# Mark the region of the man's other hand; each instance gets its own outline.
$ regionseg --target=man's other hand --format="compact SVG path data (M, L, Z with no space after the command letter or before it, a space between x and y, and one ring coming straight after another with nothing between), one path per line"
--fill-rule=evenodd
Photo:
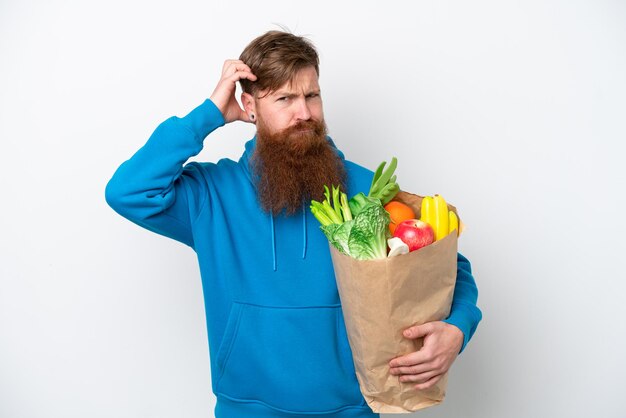
M424 337L423 347L418 351L392 359L389 364L391 375L398 375L401 382L416 383L415 388L421 390L429 388L436 384L449 369L456 358L462 346L464 337L462 331L455 326L441 321L435 321L407 328L403 333L404 338L413 339Z

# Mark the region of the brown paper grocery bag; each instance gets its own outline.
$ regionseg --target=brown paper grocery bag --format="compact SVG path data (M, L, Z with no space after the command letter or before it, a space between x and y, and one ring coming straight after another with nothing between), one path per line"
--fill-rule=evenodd
M358 260L341 253L329 244L346 327L360 389L370 408L376 413L407 413L441 403L444 397L447 384L447 374L434 386L429 389L419 391L414 388L415 383L404 383L399 381L399 376L390 375L388 364L392 358L419 350L422 345L422 339L413 340L402 337L402 331L413 325L444 319L449 315L456 280L457 266L457 235L453 232L444 238L418 250L402 255L381 260ZM400 191L394 199L412 206L419 219L422 196ZM456 211L450 204L448 209Z

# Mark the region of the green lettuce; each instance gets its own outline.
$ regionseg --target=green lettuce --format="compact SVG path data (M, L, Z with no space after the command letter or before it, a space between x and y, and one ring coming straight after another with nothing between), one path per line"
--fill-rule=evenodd
M354 258L361 260L372 259L381 259L387 257L387 239L389 235L389 227L390 217L379 199L367 197L361 193L349 202L353 218L340 224L334 223L320 226L322 230L331 244L339 251Z
M376 199L377 201L365 207L354 218L354 225L351 229L348 241L348 245L351 256L357 259L378 259L387 258L387 241L389 230L390 217L388 213L384 208L380 200Z

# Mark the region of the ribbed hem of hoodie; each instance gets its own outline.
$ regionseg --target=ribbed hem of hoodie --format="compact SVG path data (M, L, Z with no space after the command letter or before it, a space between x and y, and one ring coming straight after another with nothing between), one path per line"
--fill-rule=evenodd
M258 401L235 401L223 396L218 396L215 411L215 418L314 418L379 418L380 414L374 413L368 406L359 406L347 407L332 411L326 412L293 412L277 409ZM315 394L310 395L315 397Z

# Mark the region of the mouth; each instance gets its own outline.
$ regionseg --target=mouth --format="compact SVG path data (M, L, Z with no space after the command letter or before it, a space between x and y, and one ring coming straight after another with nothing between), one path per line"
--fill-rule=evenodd
M321 130L320 123L312 120L308 121L302 121L291 127L286 130L297 137L308 137L313 135L317 135Z

